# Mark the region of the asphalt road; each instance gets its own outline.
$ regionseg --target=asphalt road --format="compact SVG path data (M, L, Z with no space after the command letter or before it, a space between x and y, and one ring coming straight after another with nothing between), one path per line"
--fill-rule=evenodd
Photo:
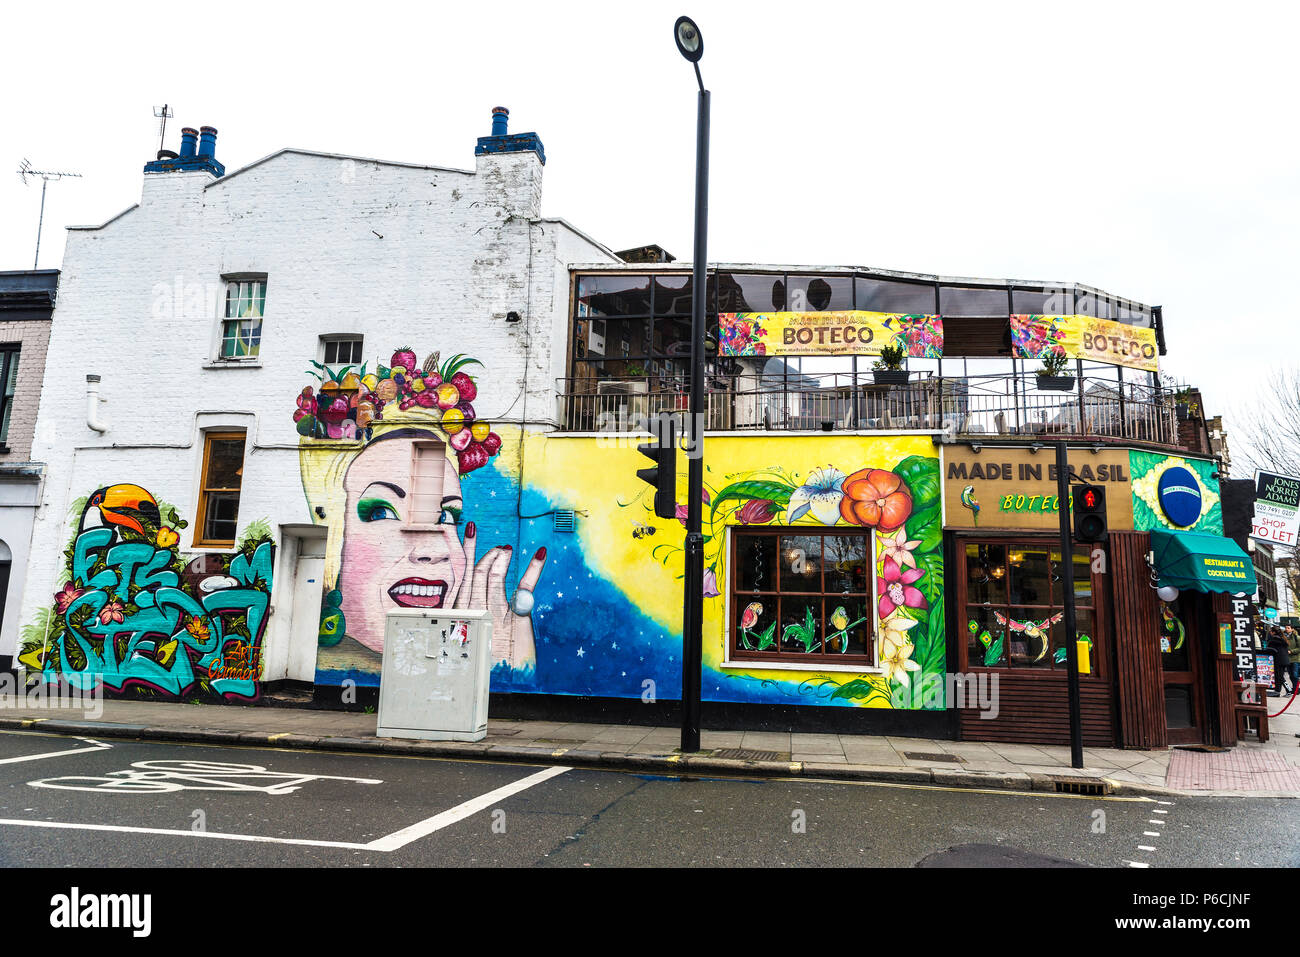
M0 734L0 865L7 867L442 866L1061 866L1300 866L1300 800L1239 798L1119 799L786 779L665 778L649 775L410 757L81 739L6 731Z

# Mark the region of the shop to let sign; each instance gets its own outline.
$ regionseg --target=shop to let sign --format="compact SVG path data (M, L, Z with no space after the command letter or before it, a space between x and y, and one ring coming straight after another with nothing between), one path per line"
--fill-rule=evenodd
M1039 359L1054 355L1097 361L1152 372L1158 372L1158 349L1154 330L1111 320L1081 315L1054 315L1012 314L1010 318L1013 354L1020 358Z
M1256 476L1256 494L1251 537L1272 543L1295 547L1300 529L1300 478L1259 471Z
M879 355L881 350L892 345L901 346L907 356L914 358L940 358L943 350L943 322L938 316L883 313L864 311L725 313L719 315L719 356L840 355Z

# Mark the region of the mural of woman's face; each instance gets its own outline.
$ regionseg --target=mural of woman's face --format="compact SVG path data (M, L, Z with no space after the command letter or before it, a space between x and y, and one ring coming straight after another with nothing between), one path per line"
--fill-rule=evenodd
M382 651L387 611L402 608L452 608L470 560L458 532L463 505L459 477L453 462L444 456L434 457L445 465L439 503L420 503L423 510L437 505L437 526L411 527L411 510L415 506L412 470L413 447L418 437L403 437L371 442L349 466L343 482L347 498L341 566L338 583L348 635L375 651ZM473 539L472 523L468 524L467 535Z

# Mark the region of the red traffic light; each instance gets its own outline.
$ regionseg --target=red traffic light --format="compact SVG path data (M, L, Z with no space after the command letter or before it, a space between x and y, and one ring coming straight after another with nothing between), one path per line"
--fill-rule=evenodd
M1089 509L1094 509L1096 506L1096 493L1091 489L1089 489L1084 492L1083 497L1084 506Z

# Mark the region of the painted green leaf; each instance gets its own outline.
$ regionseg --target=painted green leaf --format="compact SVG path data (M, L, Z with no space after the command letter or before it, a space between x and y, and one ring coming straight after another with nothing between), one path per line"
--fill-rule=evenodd
M912 554L940 551L942 543L942 525L940 519L940 509L937 504L926 509L922 513L914 514L907 524L907 535L909 540L915 540L919 542Z
M885 693L880 684L869 679L857 678L840 685L831 696L832 700L841 698L853 700L862 700L878 696L885 697Z
M986 650L984 664L987 666L995 665L1000 662L1002 656L1005 636L999 635L992 643L990 647Z
M795 489L789 484L765 480L751 480L731 484L722 489L713 499L711 506L710 523L722 502L730 500L767 499L782 507L787 505Z
M913 584L918 587L926 598L928 607L932 608L937 605L942 606L943 588L943 559L941 551L933 551L917 555L917 567L925 572L924 576Z
M914 510L920 510L938 502L941 488L938 460L936 458L913 455L904 459L893 471L901 476L907 484L911 492Z
M775 634L776 622L774 621L762 632L758 636L758 642L757 649L761 651L773 646L775 640L774 638Z

